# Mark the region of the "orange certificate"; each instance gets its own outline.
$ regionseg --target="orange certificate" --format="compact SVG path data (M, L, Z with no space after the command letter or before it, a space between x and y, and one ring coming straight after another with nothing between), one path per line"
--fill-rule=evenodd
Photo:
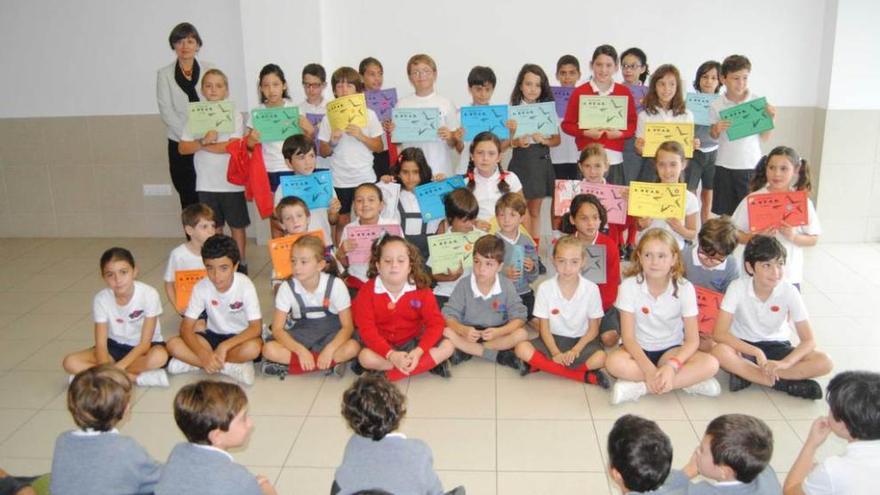
M175 307L179 313L183 313L187 307L192 294L193 289L196 284L206 276L206 270L202 269L194 270L181 270L175 272Z
M789 192L760 193L748 196L747 202L750 232L756 232L775 227L780 227L784 224L791 226L799 226L808 224L808 207L806 191L793 191Z
M698 320L700 333L712 335L718 315L723 297L723 294L715 291L698 286L695 286L698 309Z
M292 275L291 252L293 244L301 237L306 235L318 237L324 243L323 231L317 230L309 232L297 234L271 239L268 244L269 252L275 274L275 278L280 279L286 279Z

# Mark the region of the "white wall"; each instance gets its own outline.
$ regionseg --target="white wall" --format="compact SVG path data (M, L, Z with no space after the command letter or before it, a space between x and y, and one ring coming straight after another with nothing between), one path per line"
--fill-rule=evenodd
M93 115L158 114L155 97L156 69L174 61L174 54L167 42L171 30L178 22L189 21L196 26L204 42L199 58L212 62L228 74L233 98L243 102L244 86L243 46L238 0L189 0L184 2L172 0L91 0L70 2L61 0L3 0L0 17L0 67L4 68L0 82L0 118Z
M877 27L880 23L880 2L873 0L838 0L834 49L828 107L830 109L880 109L880 92L877 87L880 82L880 32Z

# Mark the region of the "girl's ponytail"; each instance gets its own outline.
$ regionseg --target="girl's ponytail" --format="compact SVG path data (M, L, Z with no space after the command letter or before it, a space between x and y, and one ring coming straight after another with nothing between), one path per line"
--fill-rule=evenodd
M755 168L755 173L750 182L750 192L754 192L764 187L767 183L767 163L769 159L768 155L763 155Z
M510 186L506 180L509 173L503 170L500 164L498 166L499 177L499 181L497 185L499 191L503 194L510 192Z
M798 175L798 179L795 185L795 189L799 191L804 191L811 192L811 176L807 161L804 159L800 159L800 165Z

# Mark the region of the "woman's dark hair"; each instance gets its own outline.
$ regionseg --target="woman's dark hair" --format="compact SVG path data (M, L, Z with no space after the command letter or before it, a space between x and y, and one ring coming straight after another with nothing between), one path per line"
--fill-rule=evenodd
M383 373L379 375L365 375L357 379L343 394L342 407L342 414L351 429L358 435L378 441L399 428L400 423L406 412L406 398L401 391L386 378Z
M607 211L605 207L595 195L591 194L578 194L573 198L568 212L563 215L562 222L560 230L564 233L573 235L576 231L573 218L577 216L577 213L584 204L591 204L597 209L600 220L600 224L599 231L604 230L607 223Z
M190 37L194 38L198 46L201 47L203 43L201 38L195 26L188 22L183 22L176 25L171 31L169 35L169 44L172 50L173 50L176 43L186 38Z
M127 249L120 247L113 247L106 250L102 255L100 259L100 267L102 272L107 264L112 261L123 261L128 263L132 268L136 267L132 253Z
M722 85L720 81L721 71L721 64L714 60L710 60L703 63L698 67L693 84L694 90L700 91L700 87L699 84L700 80L705 74L714 69L719 80L719 82L715 89L715 93L719 92Z
M554 101L553 94L550 88L548 77L541 67L535 64L524 64L518 75L513 89L511 94L510 101L510 105L518 105L522 103L523 97L521 86L526 75L530 73L539 77L541 86L541 92L537 99L537 102L543 102Z
M640 63L646 70L639 76L639 80L644 83L649 75L649 67L647 63L647 57L643 50L637 47L633 47L628 49L621 53L620 58L622 63L623 59L629 55L631 55L639 59Z
M594 51L591 60L591 64L601 55L606 55L613 59L616 65L618 62L618 55L615 48L613 46L606 44L597 47Z
M286 86L287 82L283 71L278 65L270 63L264 66L259 73L258 86L258 94L261 103L265 103L267 101L260 88L263 78L268 75L274 74L281 80L282 84ZM289 95L286 87L282 92L282 98L289 99Z
M423 151L419 148L413 147L409 147L400 152L397 162L391 169L391 175L400 183L399 175L404 162L412 162L417 165L419 172L420 184L425 184L432 181L433 174L431 168L427 161Z

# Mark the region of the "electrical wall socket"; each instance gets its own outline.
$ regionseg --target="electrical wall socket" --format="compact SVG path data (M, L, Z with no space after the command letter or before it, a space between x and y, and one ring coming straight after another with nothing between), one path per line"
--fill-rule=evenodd
M169 184L143 184L143 196L172 196L172 186Z

